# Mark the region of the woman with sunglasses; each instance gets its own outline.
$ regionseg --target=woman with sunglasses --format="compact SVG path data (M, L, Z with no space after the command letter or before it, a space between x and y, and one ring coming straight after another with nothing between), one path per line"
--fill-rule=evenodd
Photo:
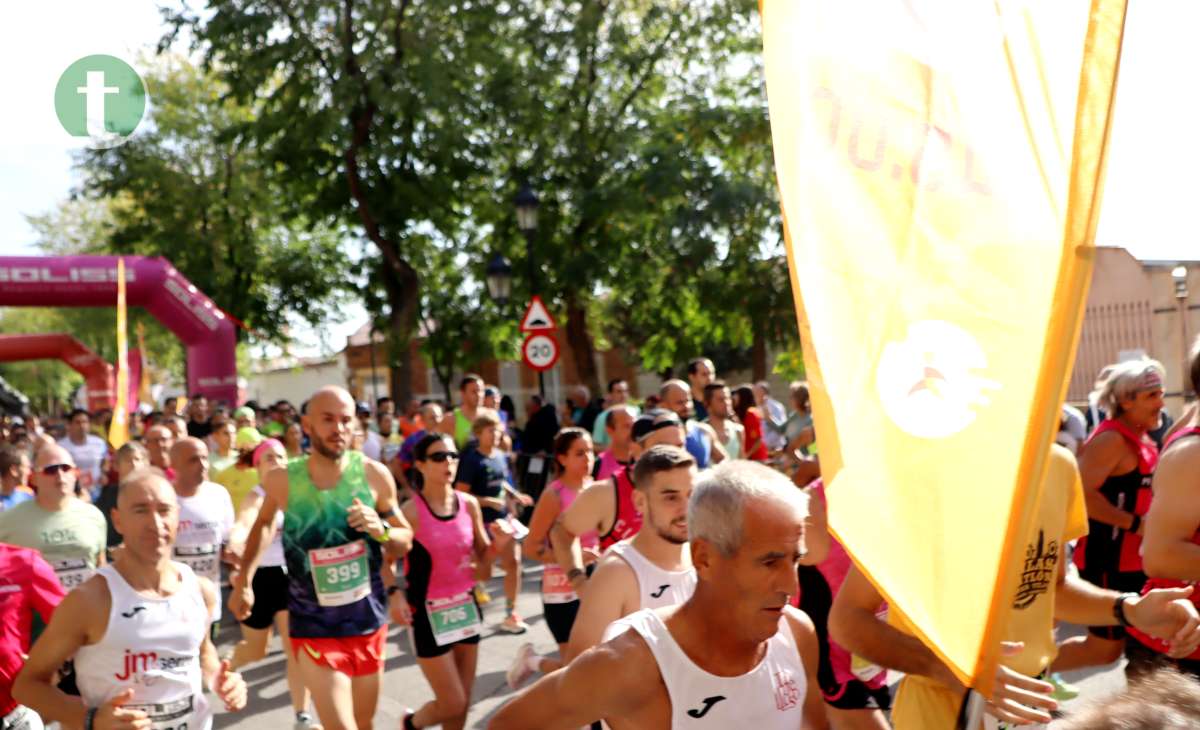
M541 494L534 509L526 541L530 556L545 563L542 580L542 599L546 623L559 647L559 658L536 655L530 642L520 646L506 676L510 688L516 690L529 676L538 671L549 673L561 668L570 635L580 604L579 597L555 557L549 541L549 532L560 514L570 507L580 492L590 484L595 460L591 435L585 430L576 426L560 430L553 442L553 472L556 478ZM598 559L598 535L593 531L580 536L585 563L592 564Z
M490 546L476 497L453 488L458 457L452 437L434 432L423 437L414 448L414 462L423 487L401 508L414 532L412 549L407 558L407 600L411 621L410 632L419 666L434 692L436 698L415 711L407 711L403 723L404 730L439 725L448 730L460 730L465 726L475 675L482 622L480 609L474 597L474 565L484 559ZM404 624L407 618L402 607L392 603L393 618Z

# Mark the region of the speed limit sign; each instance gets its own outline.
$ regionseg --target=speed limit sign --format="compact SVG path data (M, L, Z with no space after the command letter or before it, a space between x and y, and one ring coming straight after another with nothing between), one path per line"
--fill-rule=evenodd
M535 371L546 371L553 367L559 358L559 350L557 341L551 334L539 333L532 333L524 341L522 348L523 362Z

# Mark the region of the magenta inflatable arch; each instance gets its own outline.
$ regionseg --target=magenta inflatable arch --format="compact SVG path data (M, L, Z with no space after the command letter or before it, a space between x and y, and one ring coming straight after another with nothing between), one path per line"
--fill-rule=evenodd
M202 393L211 400L224 401L231 406L237 405L236 336L234 324L210 299L187 280L166 259L135 256L125 258L127 305L144 307L187 346L188 394ZM95 307L112 307L116 304L117 256L65 256L61 257L0 257L0 306Z

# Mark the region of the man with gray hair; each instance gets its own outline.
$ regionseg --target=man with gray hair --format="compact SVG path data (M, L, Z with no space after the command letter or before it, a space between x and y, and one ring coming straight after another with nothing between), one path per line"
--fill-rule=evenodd
M1158 449L1148 433L1159 427L1163 405L1163 366L1154 360L1144 358L1116 363L1104 369L1093 394L1107 416L1078 451L1078 465L1083 484L1089 531L1078 543L1073 557L1082 578L1095 585L1126 592L1139 592L1146 583L1141 554L1143 520L1151 505L1151 482L1158 460ZM1125 653L1126 632L1123 626L1092 626L1085 637L1071 637L1061 645L1053 670L1063 671L1115 662Z
M690 553L699 579L693 595L679 606L639 611L617 622L628 630L583 654L566 667L542 678L498 712L489 726L492 730L535 728L574 728L602 718L615 730L694 727L700 719L706 726L768 730L828 728L816 679L819 650L813 624L803 613L787 605L798 589L796 566L805 552L806 497L783 476L754 462L732 461L700 476L688 507Z

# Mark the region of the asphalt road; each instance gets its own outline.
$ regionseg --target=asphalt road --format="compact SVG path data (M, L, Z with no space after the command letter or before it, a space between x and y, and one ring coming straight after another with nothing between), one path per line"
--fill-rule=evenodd
M556 647L543 619L539 593L540 567L527 563L524 576L524 586L517 608L532 629L524 636L514 636L498 632L494 627L503 619L503 596L499 578L493 579L489 589L494 600L484 608L485 626L468 728L485 728L489 717L512 695L505 682L505 671L518 646L525 641L531 641L539 652L551 653ZM284 658L277 641L273 639L271 651L265 659L242 670L249 687L249 704L241 713L217 715L214 728L235 728L239 730L284 729L292 727L293 717L284 674ZM431 692L415 661L405 629L394 626L389 632L388 652L382 692L376 716L376 728L398 728L406 707L418 707L431 698ZM1119 664L1068 674L1064 677L1084 690L1079 698L1068 704L1066 708L1119 692L1124 686L1124 677ZM218 644L222 656L240 636L238 627L230 622L227 611ZM1062 636L1078 633L1078 629L1064 626L1059 628Z

